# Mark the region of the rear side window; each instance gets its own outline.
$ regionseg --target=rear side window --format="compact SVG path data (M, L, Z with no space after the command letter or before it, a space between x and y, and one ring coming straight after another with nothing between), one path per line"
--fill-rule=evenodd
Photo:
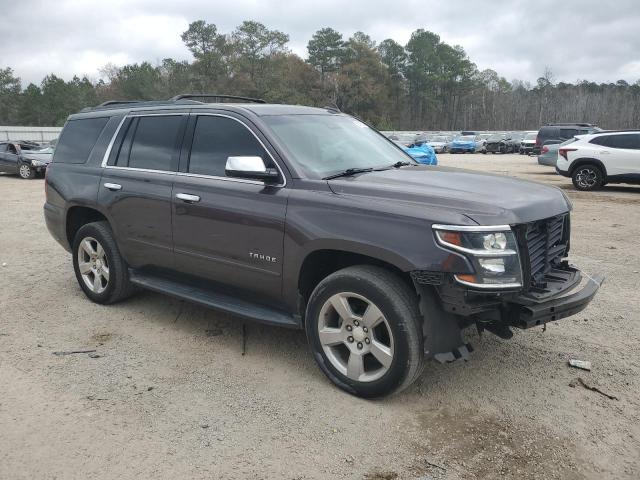
M226 164L228 156L259 156L268 164L269 160L265 151L251 131L239 122L230 118L218 116L198 116L195 128L189 161L188 173L224 177Z
M178 151L178 138L183 121L183 116L178 115L158 116L138 117L137 122L132 122L126 136L116 165L143 169L167 171L175 170L177 165ZM126 144L131 137L131 145ZM128 156L128 163L124 157Z
M608 135L594 140L602 139L605 143L597 143L611 148L628 149L640 149L640 134L622 134L618 135ZM596 143L592 141L591 143Z
M80 164L86 162L97 140L110 117L102 117L100 118L91 118L68 121L63 130L57 143L53 161L55 162Z

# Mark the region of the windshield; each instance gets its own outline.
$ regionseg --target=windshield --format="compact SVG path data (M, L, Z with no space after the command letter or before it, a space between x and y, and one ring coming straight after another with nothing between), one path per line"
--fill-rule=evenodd
M502 134L494 134L496 135L492 135L487 139L490 140L497 141L502 140L506 138L506 135Z
M524 139L527 140L535 140L537 136L537 133L528 133L525 137Z
M447 142L447 137L443 136L434 136L431 141L434 142Z
M398 162L416 163L410 157L392 143L362 122L346 115L324 115L286 115L261 117L288 151L293 159L310 178L323 178L351 168L359 169L364 168L386 168Z
M461 136L456 139L456 140L461 141L475 141L475 136L469 135L465 135L467 136Z

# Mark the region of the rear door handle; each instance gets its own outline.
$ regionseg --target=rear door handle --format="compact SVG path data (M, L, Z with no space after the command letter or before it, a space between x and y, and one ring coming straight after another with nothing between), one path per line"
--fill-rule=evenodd
M200 201L200 197L199 196L185 193L178 193L177 195L176 193L176 198L188 203L195 203Z
M104 183L104 187L112 191L117 191L122 189L122 187L120 184L110 183Z

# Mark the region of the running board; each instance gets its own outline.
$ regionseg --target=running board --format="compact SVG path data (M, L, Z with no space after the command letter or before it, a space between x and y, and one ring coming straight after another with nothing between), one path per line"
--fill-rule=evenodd
M293 328L299 328L300 324L294 317L274 308L253 303L228 294L174 281L166 277L149 274L130 269L129 274L131 283L142 288L172 296L239 317L271 325Z

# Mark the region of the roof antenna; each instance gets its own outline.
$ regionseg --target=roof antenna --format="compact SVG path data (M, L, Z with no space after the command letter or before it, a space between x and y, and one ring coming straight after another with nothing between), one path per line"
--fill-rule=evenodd
M341 113L341 111L337 105L335 101L333 101L328 105L323 108L333 113Z

